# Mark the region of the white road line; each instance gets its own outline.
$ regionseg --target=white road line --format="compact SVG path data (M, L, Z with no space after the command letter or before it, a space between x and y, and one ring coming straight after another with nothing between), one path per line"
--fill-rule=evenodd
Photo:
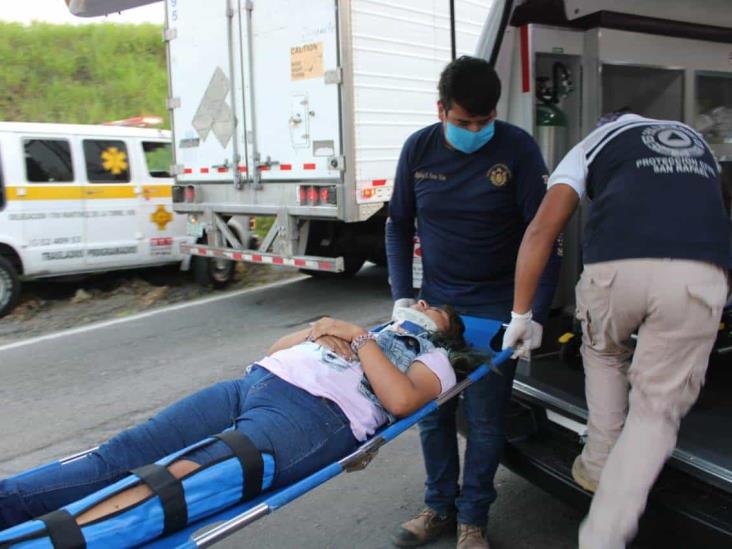
M308 278L304 275L251 288L248 288L219 295L169 306L112 320L98 322L76 328L67 329L3 345L0 345L0 352L34 344L40 342L59 338L133 321L163 313L179 310L251 293L287 285Z

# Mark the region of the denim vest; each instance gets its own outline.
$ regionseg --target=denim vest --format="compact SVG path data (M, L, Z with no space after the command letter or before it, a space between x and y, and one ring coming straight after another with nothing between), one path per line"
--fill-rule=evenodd
M376 342L386 356L402 373L406 373L416 357L432 350L436 347L429 339L429 331L415 329L415 325L410 322L411 328L408 332L402 328L395 331L388 325L376 333ZM386 413L390 423L394 422L396 418L385 409L374 393L366 376L361 379L360 392Z

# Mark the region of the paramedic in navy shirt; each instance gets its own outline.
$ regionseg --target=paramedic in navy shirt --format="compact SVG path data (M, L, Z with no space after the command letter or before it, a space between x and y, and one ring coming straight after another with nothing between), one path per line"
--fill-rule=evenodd
M386 228L386 246L392 295L396 309L414 303L412 272L413 241L415 230L421 241L423 272L421 296L432 303L451 304L461 313L506 321L510 320L515 262L522 236L545 194L547 171L539 149L531 136L519 128L496 119L496 107L500 94L500 82L494 68L484 60L463 56L450 63L440 75L438 108L439 122L418 131L407 139L399 160ZM437 538L458 525L458 547L488 547L484 537L490 505L496 497L493 481L505 439L504 418L515 369L513 360L501 376L490 376L465 390L464 408L469 432L464 462L463 485L459 487L459 462L455 416L457 401L448 403L419 423L427 475L424 511L401 525L391 540L398 546L416 546ZM560 260L555 254L533 308L535 321L544 322L552 299ZM541 326L535 323L533 347L538 347L541 337Z
M644 118L630 113L617 112L602 118L597 128L566 155L549 179L549 191L522 241L516 269L516 293L511 322L504 337L504 346L514 348L531 339L532 326L524 320L553 241L586 194L592 205L584 231L583 255L584 269L576 289L577 314L583 328L582 351L589 416L587 442L571 469L576 483L595 494L588 516L579 531L579 549L608 549L624 547L634 537L650 488L675 446L679 424L699 395L729 289L725 274L730 264L729 220L722 201L719 170L710 149L697 132L680 122ZM630 344L633 332L638 332L636 345Z

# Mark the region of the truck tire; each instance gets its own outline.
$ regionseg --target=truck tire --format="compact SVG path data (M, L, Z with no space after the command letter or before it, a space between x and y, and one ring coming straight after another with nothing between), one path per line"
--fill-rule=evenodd
M198 256L193 256L191 268L195 282L206 287L212 287L216 289L220 289L224 288L230 283L233 278L235 267L235 262L227 260L209 258Z
M20 296L21 283L16 269L10 261L5 258L0 256L0 318L6 315L16 306Z

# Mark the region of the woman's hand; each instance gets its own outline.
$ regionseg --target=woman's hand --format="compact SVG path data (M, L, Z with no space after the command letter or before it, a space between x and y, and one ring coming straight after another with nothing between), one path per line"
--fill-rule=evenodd
M322 336L315 340L315 343L330 350L348 361L352 361L357 358L352 351L349 342L341 338L330 335Z
M335 336L344 340L350 343L354 338L368 332L363 328L354 324L340 320L328 317L324 317L312 324L309 332L308 339L314 341L321 337L326 335Z

